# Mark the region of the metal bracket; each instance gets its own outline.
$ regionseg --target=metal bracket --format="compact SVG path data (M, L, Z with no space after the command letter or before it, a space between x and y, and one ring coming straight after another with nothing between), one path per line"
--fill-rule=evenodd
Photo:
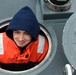
M69 65L71 64L66 64L63 71L64 71L64 75L73 75L74 71L74 69Z

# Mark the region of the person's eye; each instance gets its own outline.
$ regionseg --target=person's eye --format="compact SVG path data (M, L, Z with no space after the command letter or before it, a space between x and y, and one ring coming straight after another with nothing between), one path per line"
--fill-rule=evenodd
M14 32L17 34L19 34L19 32L17 31Z
M24 34L29 35L31 35L27 32Z

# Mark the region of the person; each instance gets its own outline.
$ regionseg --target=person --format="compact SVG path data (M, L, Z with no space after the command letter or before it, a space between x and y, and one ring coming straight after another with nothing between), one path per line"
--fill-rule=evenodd
M30 7L26 6L22 8L14 15L14 16L7 27L5 31L5 32L0 33L0 42L1 40L0 49L0 64L2 69L13 71L20 71L29 69L39 64L45 57L47 53L48 49L48 43L47 39L44 35L40 34L40 27L36 17L34 13Z

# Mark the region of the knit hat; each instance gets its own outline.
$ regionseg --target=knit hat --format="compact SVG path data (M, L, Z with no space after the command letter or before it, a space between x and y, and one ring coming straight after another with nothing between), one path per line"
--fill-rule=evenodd
M35 15L31 9L32 8L30 8L27 6L24 7L15 14L15 15L8 26L6 30L6 35L10 38L12 39L12 31L15 30L23 30L27 32L31 35L34 40L36 40L39 34L40 30L39 24L37 20Z

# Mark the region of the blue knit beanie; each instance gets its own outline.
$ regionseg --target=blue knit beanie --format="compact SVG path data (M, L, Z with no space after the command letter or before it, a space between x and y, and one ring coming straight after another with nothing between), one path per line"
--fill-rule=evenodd
M15 14L15 15L8 26L6 30L6 35L10 38L12 39L12 31L15 30L22 30L26 31L32 36L34 40L36 40L39 34L40 30L39 24L34 13L33 12L28 6L26 6L24 7Z

